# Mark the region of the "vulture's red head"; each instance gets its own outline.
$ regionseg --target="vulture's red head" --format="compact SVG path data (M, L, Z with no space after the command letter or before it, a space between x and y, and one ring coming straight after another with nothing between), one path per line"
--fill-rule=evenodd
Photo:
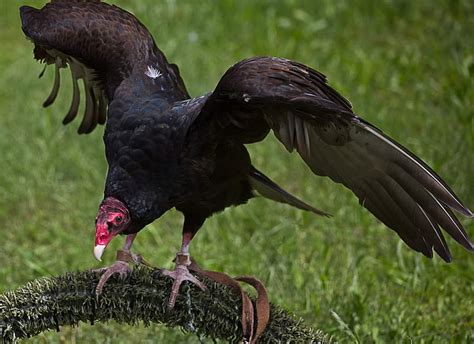
M129 227L130 223L130 215L128 210L124 203L113 197L108 197L102 201L96 219L96 231L94 253L95 258L100 261L103 253L108 244L116 235L121 233Z

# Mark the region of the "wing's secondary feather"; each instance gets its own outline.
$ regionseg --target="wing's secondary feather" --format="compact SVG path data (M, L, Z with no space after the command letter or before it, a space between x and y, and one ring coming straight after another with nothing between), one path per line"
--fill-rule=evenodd
M255 122L265 119L267 126L257 126L263 135L269 127L289 152L296 150L315 174L329 177L333 180L346 186L356 194L362 205L393 230L413 249L432 258L432 248L446 261L451 261L451 255L440 228L442 228L459 243L470 251L474 248L459 220L455 217L451 209L472 218L474 214L464 205L444 181L423 161L375 127L354 114L348 101L327 85L325 76L304 65L283 59L262 57L244 60L227 71L208 100L196 121L211 121L227 116L223 126L221 139L239 140L239 136L229 138L226 134L233 123L239 123L240 133L244 133L252 128L252 115ZM249 141L242 139L242 144Z
M57 97L60 86L60 69L70 67L73 85L73 93L70 108L63 121L64 125L71 122L77 117L81 91L78 81L83 79L84 113L78 133L91 133L97 125L106 123L108 105L114 100L116 91L134 72L137 77L128 83L131 85L143 82L139 78L149 78L143 73L151 66L160 67L159 75L163 75L169 89L167 95L176 99L189 98L177 66L168 63L165 57L157 47L150 33L133 15L117 7L98 1L77 1L52 1L39 10L25 5L20 8L23 32L34 44L34 55L37 60L55 66L55 77L52 91L44 103L45 107L51 105ZM121 97L131 94L129 90L120 93Z

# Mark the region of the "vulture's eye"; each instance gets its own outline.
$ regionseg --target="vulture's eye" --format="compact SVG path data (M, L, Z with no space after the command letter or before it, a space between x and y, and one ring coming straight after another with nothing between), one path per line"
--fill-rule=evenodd
M120 216L116 216L115 219L116 224L120 224L121 223L123 219L122 216L118 215Z

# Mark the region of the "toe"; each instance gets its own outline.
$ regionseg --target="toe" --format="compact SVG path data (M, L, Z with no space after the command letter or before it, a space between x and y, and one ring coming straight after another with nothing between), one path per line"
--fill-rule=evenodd
M121 279L125 279L128 274L131 270L126 262L120 261L116 261L114 264L109 267L103 270L105 270L105 271L102 275L96 287L96 293L97 297L102 293L104 285L113 274L118 273Z
M197 286L203 291L207 290L206 286L194 276L190 273L187 267L183 265L177 265L174 271L165 270L161 270L162 274L171 278L174 279L173 285L172 286L168 304L168 309L173 309L180 289L181 284L185 281L188 281Z
M199 287L202 291L206 291L207 289L207 287L199 280L194 276L189 273L189 274L186 279L187 280Z
M99 268L97 269L93 269L89 270L93 273L98 274L102 274L108 269L106 268Z
M160 269L160 273L171 278L175 279L175 275L174 272L176 271L170 271L166 269Z
M182 279L181 278L177 278L174 282L172 287L168 303L168 307L169 309L173 309L175 305L176 299L179 293L179 290L182 283Z
M101 277L96 287L96 296L98 296L102 294L103 288L108 279L112 276L113 272L109 271L111 270L106 270Z

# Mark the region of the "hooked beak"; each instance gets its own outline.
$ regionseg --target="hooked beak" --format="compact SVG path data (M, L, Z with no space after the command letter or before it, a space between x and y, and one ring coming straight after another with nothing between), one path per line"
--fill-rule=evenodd
M108 226L107 224L102 224L98 223L96 226L96 233L94 251L94 257L99 261L101 261L101 258L104 252L104 251L108 244L117 233L112 233L114 232L109 231Z
M94 246L94 256L98 261L102 261L102 259L101 258L106 247L106 245L99 245L101 244Z

